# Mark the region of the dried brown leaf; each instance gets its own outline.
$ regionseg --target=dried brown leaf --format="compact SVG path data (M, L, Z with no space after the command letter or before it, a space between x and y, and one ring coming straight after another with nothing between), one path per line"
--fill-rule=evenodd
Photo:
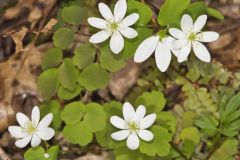
M44 33L47 32L51 31L52 27L58 22L55 18L53 18L43 27L44 28L40 31Z
M27 28L23 27L22 27L20 31L19 29L19 31L12 34L11 35L11 36L13 40L16 45L15 49L15 53L18 53L22 51L23 49L23 45L22 41L26 34L28 30Z

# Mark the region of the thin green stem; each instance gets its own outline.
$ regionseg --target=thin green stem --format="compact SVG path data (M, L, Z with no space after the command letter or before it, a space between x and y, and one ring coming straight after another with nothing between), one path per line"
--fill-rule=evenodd
M212 149L212 151L211 149L207 156L205 160L209 160L212 156L219 148L224 142L226 139L226 137L221 137L221 134L220 136L217 140Z
M175 144L171 142L170 145L171 143L172 148L180 154L183 159L188 160L192 160L188 158L187 158L186 154L185 156L183 152L182 154L182 152Z

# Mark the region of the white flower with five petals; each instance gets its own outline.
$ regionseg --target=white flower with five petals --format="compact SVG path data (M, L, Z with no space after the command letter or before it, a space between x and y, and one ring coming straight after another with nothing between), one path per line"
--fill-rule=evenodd
M205 31L203 32L201 31L205 25L207 20L207 16L206 15L202 15L198 17L195 23L193 23L193 18L192 20L191 16L184 14L181 20L181 27L182 31L176 28L170 28L169 32L174 38L178 39L175 44L176 47L180 49L178 55L178 60L180 63L187 60L192 48L196 56L201 60L205 62L210 62L211 58L210 54L208 50L201 42L211 42L215 41L219 38L219 34L215 32L211 31Z
M112 14L112 12L109 7L105 4L103 3L99 3L98 7L101 14L104 19L92 17L88 18L88 23L92 26L102 30L91 36L89 40L92 43L96 43L94 44L100 43L106 40L110 37L110 47L113 53L117 54L121 52L123 50L124 46L124 40L123 36L129 39L135 38L138 34L134 29L133 29L129 27L136 23L140 16L136 13L134 13L126 17L125 17L127 10L127 4L126 0L118 0L115 6L114 10L114 14Z
M134 150L138 149L140 143L139 136L142 140L146 141L152 141L154 137L152 132L147 130L146 129L150 127L154 122L156 119L156 115L155 113L145 116L146 112L146 108L142 105L139 106L136 110L136 112L130 103L126 102L123 106L123 115L124 119L121 118L117 116L112 116L110 119L111 124L117 128L121 129L121 131L118 131L111 134L111 137L115 140L120 141L126 139L127 139L127 147L132 150Z
M172 45L175 40L175 39L170 36L166 36L162 38L158 35L155 35L148 38L141 43L137 49L134 56L134 60L136 63L140 63L146 60L147 59L155 52L155 59L157 66L161 72L165 72L169 66L171 61L172 56L172 52L175 56L177 53L177 51Z
M16 138L18 139L15 143L16 146L20 148L24 148L31 140L31 146L34 147L38 146L41 142L41 138L43 140L49 140L53 137L55 133L53 129L49 127L48 127L52 121L53 117L53 115L52 113L48 114L40 121L40 111L38 107L36 106L32 109L31 120L24 114L22 113L18 113L16 114L16 118L20 126L9 126L8 129L11 135Z

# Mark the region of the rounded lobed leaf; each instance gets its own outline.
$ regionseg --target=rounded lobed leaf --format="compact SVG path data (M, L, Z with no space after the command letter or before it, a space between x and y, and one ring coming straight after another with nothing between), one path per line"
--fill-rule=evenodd
M61 127L62 121L61 117L60 116L60 104L59 102L55 100L51 100L51 101L44 102L40 107L42 118L49 113L52 113L53 115L53 120L51 124L54 129L57 130Z
M191 1L189 0L181 0L181 3L179 3L179 0L165 0L164 4L161 6L160 11L158 17L158 22L161 26L165 26L171 24L179 24L183 11L188 7Z
M112 54L111 49L110 51L109 47L106 46L100 49L101 54L100 52L100 63L102 67L112 72L115 72L124 67L125 63L124 59L122 58L122 54Z
M186 140L186 139L190 140L196 145L200 142L201 134L200 136L199 130L195 127L187 127L189 128L185 128L181 131L180 136L180 137L182 140Z
M153 140L149 142L141 141L140 148L140 152L148 155L149 156L155 156L157 155L161 157L166 156L170 153L171 145L169 143L172 139L172 137L170 133L168 133L168 130L162 127L158 126L153 126L151 130L153 132L154 138Z
M92 132L95 132L100 131L104 129L106 125L106 113L104 111L102 106L96 103L90 103L86 105L84 111L85 109L85 113L83 123L85 124L86 128Z
M49 49L43 59L42 65L42 69L45 70L50 68L57 67L61 62L63 57L62 52L59 48L53 48Z
M62 49L67 49L70 45L72 42L74 38L74 31L72 29L66 28L62 28L58 29L54 34L53 37L53 41L55 46L58 47Z
M141 2L139 2L135 0L129 0L127 1L128 3L128 12L131 13L138 13L139 15L139 19L137 23L135 24L145 25L149 23L152 17L152 10L145 4Z
M136 101L136 105L144 105L147 109L148 113L157 113L161 111L164 107L166 103L166 100L162 92L154 91L150 92L146 92L142 94L142 95L138 97Z
M71 91L74 91L75 87L76 89L76 84L78 80L78 77L79 73L75 66L74 65L71 59L67 58L66 58L61 66L60 65L59 72L59 79L60 81L62 86L67 89Z
M79 48L75 49L74 54L75 54L73 58L73 61L76 66L80 69L83 69L89 65L93 62L95 58L95 54L96 50L92 44L88 43L86 44L82 44Z
M70 24L77 25L78 25L83 22L84 18L85 20L87 16L87 12L86 8L81 7L76 5L71 5L73 6L65 7L64 7L61 13L61 16L64 21Z
M84 113L84 105L80 102L73 102L69 104L64 107L64 109L61 114L61 119L67 124L75 124L79 122L82 118Z
M83 88L78 84L77 84L76 88L72 91L71 91L67 89L66 89L60 85L60 87L58 89L58 97L59 97L65 100L70 100L74 98L80 94Z
M96 90L101 88L101 89L105 88L108 84L110 77L109 78L109 73L105 70L98 64L91 64L82 71L80 75L79 80L80 85L84 86L87 90L92 91Z
M93 134L87 129L83 122L79 122L73 125L67 125L64 127L63 134L66 139L71 143L75 144L79 144L81 146L85 146L91 142L93 138Z
M48 100L53 96L54 96L60 83L58 77L58 69L54 68L53 69L49 69L43 72L38 78L37 83L38 89L40 93L44 100Z

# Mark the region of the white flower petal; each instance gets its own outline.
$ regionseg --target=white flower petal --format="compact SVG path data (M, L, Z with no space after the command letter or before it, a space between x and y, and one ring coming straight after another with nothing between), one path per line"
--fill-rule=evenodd
M30 120L29 119L25 114L21 113L17 113L16 116L16 118L19 124L23 129L27 123L28 125L28 123Z
M100 31L90 37L89 42L92 43L100 43L108 39L111 35L111 33L106 30L101 30L103 31Z
M139 130L138 136L143 140L148 141L154 140L153 139L154 137L152 132L147 130Z
M106 29L108 24L108 22L106 20L98 18L92 17L90 18L88 18L88 23L92 26L99 29Z
M193 50L196 56L201 60L205 62L210 62L211 60L210 54L208 50L202 43L198 42L193 42Z
M152 114L150 114L143 118L140 122L140 129L146 129L150 127L152 125L156 119L156 114L154 113Z
M189 43L180 49L178 57L178 62L181 63L187 60L188 58L189 53L190 55L191 49L191 44L189 41Z
M125 102L123 106L123 114L125 121L129 121L133 119L135 114L135 111L133 107L129 102Z
M120 24L120 25L127 26L131 26L137 22L139 18L139 15L136 13L132 13L134 14L129 15L122 20Z
M114 18L112 12L109 7L105 4L103 3L99 3L98 7L100 12L104 19L105 19L109 22L113 22L114 20Z
M192 17L186 14L184 14L181 20L181 27L182 31L186 34L193 29L193 22Z
M155 58L157 66L161 72L165 72L168 68L170 64L171 60L171 52L169 47L167 46L166 46L160 42L159 42L155 52Z
M54 114L50 113L46 115L39 123L37 127L38 130L40 130L40 129L48 127L52 121L53 117L53 115Z
M129 136L130 132L129 130L120 130L122 131L115 132L111 134L111 137L115 140L120 141L125 139Z
M145 106L141 105L137 107L139 108L136 109L135 120L138 121L139 121L144 118L145 114L146 114L146 110Z
M159 36L152 36L146 39L140 44L135 53L134 57L134 61L137 63L143 62L144 61L150 57L155 50L157 46L159 40Z
M206 32L202 32L197 35L197 40L203 42L211 42L215 41L219 38L219 34L217 32L207 31Z
M121 34L125 37L129 39L133 39L133 38L137 37L138 33L133 29L129 27L124 27L119 30Z
M196 33L200 32L205 25L207 20L207 15L202 15L198 17L194 24L194 32L196 32Z
M119 31L115 31L112 35L110 41L110 47L113 53L117 54L121 52L124 47L124 40L122 36Z
M130 134L127 140L127 147L132 150L134 150L138 149L138 148L140 144L140 142L138 137L135 133L131 133L133 134Z
M175 38L180 39L184 39L186 37L184 32L176 28L171 28L170 30L169 28L169 33Z
M31 140L32 137L30 135L26 137L16 141L15 144L18 148L24 148L26 145L27 147L27 145Z
M36 126L39 122L40 118L40 111L38 106L35 106L32 111L31 118L32 123Z
M34 134L32 137L31 144L32 147L36 147L40 145L41 141L40 137L38 135Z
M126 129L126 121L125 121L121 118L117 116L112 116L110 119L111 124L117 128L122 129Z
M24 133L22 128L18 126L10 126L9 125L8 130L13 137L18 138L22 138L26 137L26 134Z
M119 22L123 19L126 14L127 8L127 4L126 0L118 0L114 8L114 16L115 22Z
M36 134L43 140L49 140L54 136L55 132L52 128L48 127L47 128L43 128L39 130Z

